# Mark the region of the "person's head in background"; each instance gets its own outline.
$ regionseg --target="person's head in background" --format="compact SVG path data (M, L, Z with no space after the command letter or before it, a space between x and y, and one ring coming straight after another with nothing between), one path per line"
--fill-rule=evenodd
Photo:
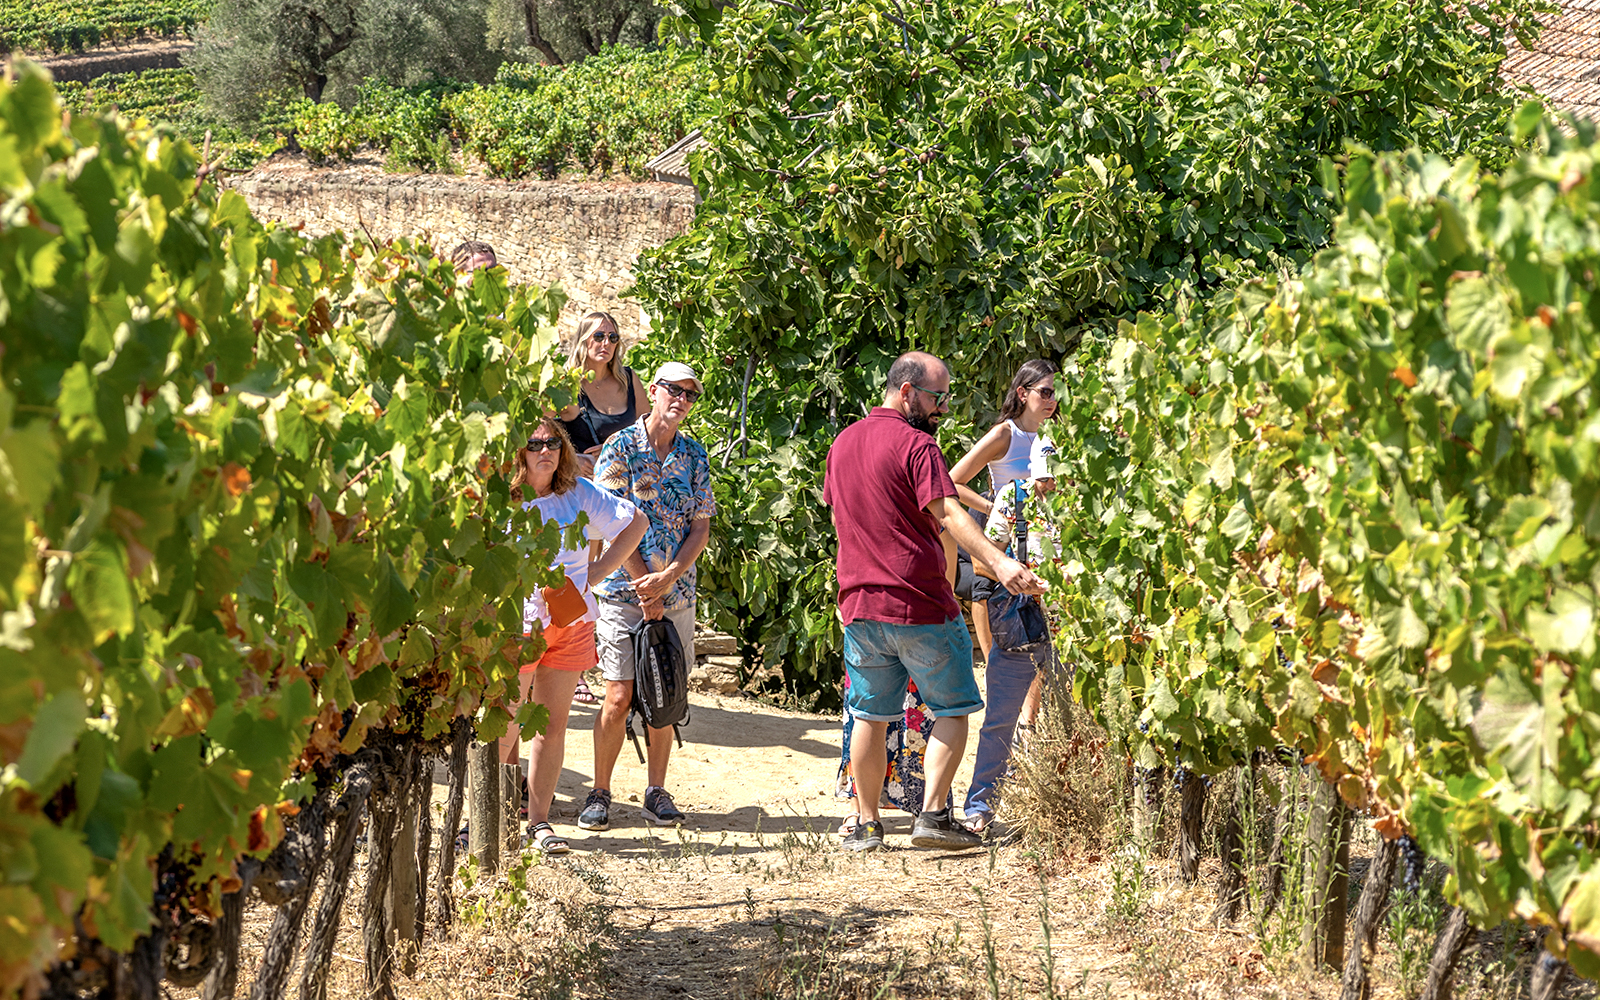
M628 345L621 338L617 321L606 311L591 311L580 320L576 336L569 353L568 364L570 368L582 368L595 373L596 377L609 376L625 386L621 373Z
M498 266L497 256L492 246L483 241L469 240L458 245L451 253L452 263L458 272L469 273L480 268L490 268Z

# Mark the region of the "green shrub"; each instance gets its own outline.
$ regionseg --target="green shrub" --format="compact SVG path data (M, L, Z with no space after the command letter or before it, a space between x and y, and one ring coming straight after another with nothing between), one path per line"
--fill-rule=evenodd
M615 47L572 67L506 63L491 86L441 79L410 87L397 87L372 79L362 85L356 104L347 111L328 103L297 102L291 117L300 146L316 161L347 159L368 144L385 153L389 169L452 172L452 147L482 162L492 176L504 178L535 176L552 179L568 170L599 178L615 174L644 177L644 162L708 117L713 101L697 80L698 63L668 52Z
M551 178L569 168L594 177L620 173L642 178L646 160L696 127L712 113L713 101L701 81L700 64L670 51L648 51L613 46L577 65L561 67L508 63L501 68L495 85L455 94L445 102L465 151L483 161L495 177L517 177L535 174Z

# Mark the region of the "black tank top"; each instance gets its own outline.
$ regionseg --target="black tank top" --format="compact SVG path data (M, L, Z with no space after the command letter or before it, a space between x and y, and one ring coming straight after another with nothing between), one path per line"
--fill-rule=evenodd
M631 368L623 367L621 373L627 388L627 405L621 413L607 414L597 409L585 391L581 391L578 403L579 413L573 420L561 422L572 439L577 451L581 453L603 444L616 432L633 424L638 419L633 374Z

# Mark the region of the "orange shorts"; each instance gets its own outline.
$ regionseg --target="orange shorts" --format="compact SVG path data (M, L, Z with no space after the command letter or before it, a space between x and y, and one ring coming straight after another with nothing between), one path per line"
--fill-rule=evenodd
M519 672L530 673L537 667L545 667L556 670L580 672L595 666L597 662L597 654L594 622L580 621L564 627L548 626L543 629L543 635L547 643L547 648L537 661L522 665Z

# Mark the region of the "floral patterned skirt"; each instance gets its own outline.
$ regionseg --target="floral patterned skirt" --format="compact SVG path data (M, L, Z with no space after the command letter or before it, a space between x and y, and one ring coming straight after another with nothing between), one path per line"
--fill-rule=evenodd
M904 701L904 713L902 719L889 723L886 738L888 768L880 799L880 807L903 810L914 816L921 812L926 782L924 767L925 752L935 719L928 713L914 683L910 683ZM855 796L854 782L849 770L849 765L853 717L846 698L842 721L843 731L842 749L836 784L836 798L849 799ZM953 799L947 795L946 808L950 807ZM848 675L844 680L848 692Z

